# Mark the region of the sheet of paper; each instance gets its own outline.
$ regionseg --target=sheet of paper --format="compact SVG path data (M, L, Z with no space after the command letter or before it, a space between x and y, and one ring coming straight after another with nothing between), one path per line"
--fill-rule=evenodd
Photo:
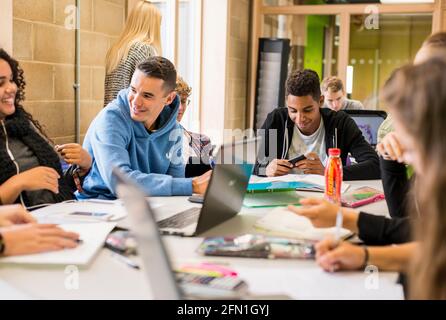
M300 300L305 299L313 299L358 300L362 299L367 300L379 299L388 300L404 300L404 295L402 286L396 283L398 273L381 272L374 277L367 273L360 271L346 271L333 273L329 273L316 266L314 261L308 261L307 266L302 266L297 270L284 267L276 267L268 268L268 265L255 267L251 266L247 267L237 266L237 271L240 277L248 283L251 292L255 294L285 294L294 299Z
M65 230L79 233L81 241L83 242L73 249L67 249L58 251L27 255L0 258L0 263L31 264L84 265L89 264L93 258L102 247L108 234L115 227L116 223L108 223L103 222L99 223L67 224L59 226Z
M40 223L52 223L56 224L90 222L99 222L104 221L98 217L91 217L91 219L85 219L87 218L80 219L74 216L70 217L69 213L77 211L97 213L107 213L112 215L109 221L115 221L120 220L126 217L127 213L124 207L120 202L114 201L106 201L102 200L98 201L80 201L54 204L31 212L33 215Z
M6 280L0 279L0 300L28 300L32 299L32 297L25 293L21 291L12 285L5 281Z
M300 216L284 208L276 208L255 223L255 227L266 234L291 237L299 239L320 240L329 235L335 235L336 229L335 227L329 228L315 228L307 217ZM341 237L349 235L350 231L346 229L341 229Z

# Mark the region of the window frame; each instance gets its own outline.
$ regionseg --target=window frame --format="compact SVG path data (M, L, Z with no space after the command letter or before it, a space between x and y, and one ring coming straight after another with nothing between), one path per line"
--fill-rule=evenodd
M194 32L193 36L195 40L194 45L194 54L193 83L188 83L193 89L193 96L191 106L188 107L197 111L189 118L188 129L192 131L201 129L201 96L202 68L201 64L202 58L202 23L203 19L202 15L203 5L203 0L192 0L196 3L194 15L196 18L194 22ZM163 47L163 56L169 58L176 67L179 61L179 38L180 34L179 30L180 8L180 2L185 2L190 0L151 0L152 3L168 3L169 17L174 17L166 24L167 28L167 32L173 32L172 45L169 51L166 51ZM139 0L127 0L127 16L131 9Z

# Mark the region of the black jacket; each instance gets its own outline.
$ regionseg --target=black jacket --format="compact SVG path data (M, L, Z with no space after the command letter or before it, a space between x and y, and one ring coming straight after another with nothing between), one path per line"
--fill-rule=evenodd
M380 179L379 159L376 153L370 145L364 138L360 130L352 119L345 113L341 111L335 112L327 108L320 109L325 128L325 142L328 155L328 149L334 147L335 127L337 131L338 146L341 150L341 157L344 168L343 169L344 180L355 180ZM268 115L259 133L262 137L262 145L253 174L264 176L266 168L270 161L277 159L287 159L293 135L295 124L289 117L287 108L277 108ZM350 166L346 166L348 153L351 153L358 163Z
M33 154L37 157L40 166L44 166L52 168L60 175L59 184L59 194L52 194L53 202L55 203L75 199L73 192L75 186L71 176L63 174L59 157L52 147L35 129L21 108L16 108L16 112L12 115L6 117L5 122L6 136L2 127L0 131L0 185L18 173L16 167L9 155L6 146L6 142L9 136L19 139L32 150ZM22 194L26 206L33 206L37 204L29 201L25 194ZM17 198L15 202L18 203L20 198Z
M366 244L375 245L383 245L403 243L411 241L411 222L408 216L408 194L411 182L407 177L405 165L394 161L388 161L380 158L381 173L385 195L390 215L392 219L362 212L359 214L358 221L359 236Z

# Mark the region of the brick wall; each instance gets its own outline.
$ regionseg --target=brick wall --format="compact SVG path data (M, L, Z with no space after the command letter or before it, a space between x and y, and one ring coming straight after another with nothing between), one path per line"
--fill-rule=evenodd
M13 56L18 59L24 70L27 83L25 107L38 120L44 125L48 135L57 143L73 142L75 133L74 118L75 112L73 84L74 80L75 44L75 31L67 29L65 25L69 18L70 11L68 6L75 4L75 0L13 0ZM81 133L83 137L91 121L102 108L103 104L105 65L105 56L109 47L116 39L124 24L126 0L81 0Z

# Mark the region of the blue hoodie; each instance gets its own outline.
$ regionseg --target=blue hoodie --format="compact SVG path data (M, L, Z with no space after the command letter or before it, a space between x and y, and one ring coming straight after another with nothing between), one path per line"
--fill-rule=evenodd
M116 199L115 184L111 171L114 166L118 167L140 186L147 195L155 196L192 195L192 179L184 178L185 170L181 152L183 132L176 120L179 107L179 100L178 95L171 104L164 107L157 120L159 129L149 134L143 123L132 120L130 113L128 98L129 88L120 91L117 98L99 113L91 124L86 134L83 146L93 158L91 170L84 180L83 187L84 192L76 194L79 199L95 198L110 199Z

